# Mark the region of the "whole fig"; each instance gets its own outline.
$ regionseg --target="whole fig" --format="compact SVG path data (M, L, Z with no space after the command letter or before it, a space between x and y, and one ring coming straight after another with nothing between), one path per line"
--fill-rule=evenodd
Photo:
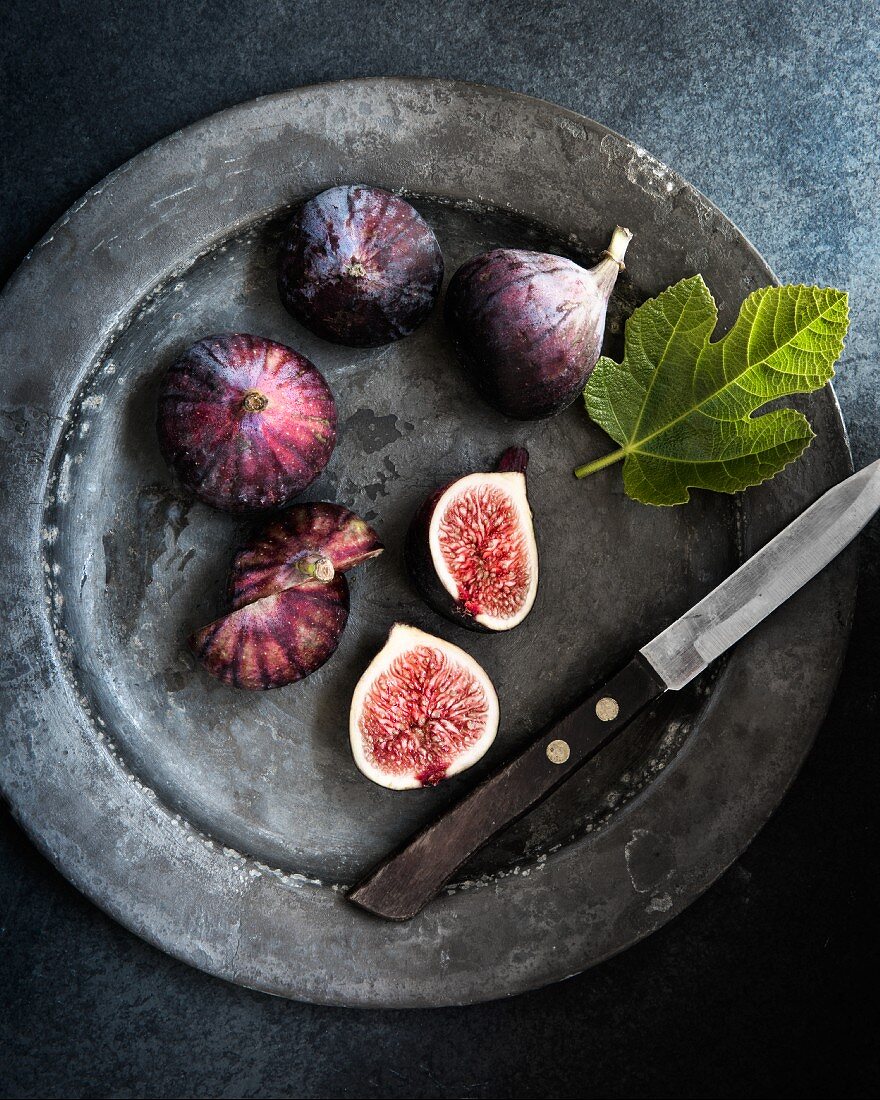
M255 512L283 506L302 492L323 471L335 446L337 414L334 398L323 376L308 359L281 343L242 333L210 336L188 348L170 368L161 383L158 404L158 432L161 451L182 482L199 499L219 509L231 512Z
M566 408L581 392L601 352L608 301L621 269L631 232L618 226L598 265L589 270L561 256L522 250L496 249L474 257L458 269L449 284L444 312L460 359L481 395L503 414L526 420L550 417Z
M382 189L357 185L333 187L305 202L295 211L284 239L279 257L278 284L283 305L306 327L327 340L351 346L379 346L409 335L424 321L436 301L443 278L443 259L433 230L407 201Z

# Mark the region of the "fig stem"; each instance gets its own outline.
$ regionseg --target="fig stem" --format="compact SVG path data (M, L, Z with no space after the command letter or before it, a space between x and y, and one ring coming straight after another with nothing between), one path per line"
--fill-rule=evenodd
M525 473L529 462L529 455L527 450L522 447L516 446L507 449L501 456L499 460L496 468L498 472L516 472Z
M259 412L266 408L269 402L267 396L256 390L251 390L246 393L242 400L242 407L248 412Z
M621 448L593 461L577 467L574 471L574 477L582 479L621 460L626 457L627 452L625 448Z
M307 577L312 577L323 582L330 582L335 577L335 569L331 560L323 555L311 554L303 557L296 562L297 569Z
M602 254L604 256L616 262L621 270L625 268L624 258L628 245L634 235L628 228L617 226L615 229L608 247Z

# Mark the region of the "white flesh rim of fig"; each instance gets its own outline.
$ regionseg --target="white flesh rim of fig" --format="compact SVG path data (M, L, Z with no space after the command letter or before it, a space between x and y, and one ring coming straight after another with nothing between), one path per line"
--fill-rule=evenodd
M385 645L369 665L354 690L350 713L350 741L355 762L362 773L373 782L393 790L419 788L427 784L411 771L395 771L382 767L370 756L366 736L361 723L368 695L383 674L389 671L397 658L421 647L441 652L450 663L458 668L466 679L476 683L481 690L485 703L484 728L471 745L457 752L439 778L444 778L466 770L482 757L495 739L499 721L499 703L493 684L481 666L462 649L444 640L405 624L395 624Z
M518 625L529 613L536 597L538 582L538 557L531 512L527 497L526 478L522 472L503 472L475 473L461 478L448 487L437 503L432 516L429 529L429 544L432 561L440 582L455 601L464 603L458 582L448 566L440 545L441 525L450 506L457 498L473 490L479 490L487 487L501 490L515 511L517 525L523 539L523 550L527 559L528 581L523 600L514 613L500 616L485 612L473 614L474 621L493 631L508 630Z

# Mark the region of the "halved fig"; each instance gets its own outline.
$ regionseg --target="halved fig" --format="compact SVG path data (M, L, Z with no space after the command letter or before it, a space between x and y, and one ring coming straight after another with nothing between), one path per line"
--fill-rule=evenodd
M252 542L235 555L229 579L230 612L190 636L189 647L207 671L225 683L245 689L265 689L284 686L308 676L326 662L337 647L349 614L349 587L343 572L384 550L372 528L348 509L329 503L300 504L267 526Z
M244 689L269 689L291 684L311 674L327 661L338 646L349 612L349 594L347 580L341 575L328 581L306 578L296 586L245 604L194 633L189 640L190 648L208 672L226 684Z
M383 546L372 527L348 509L338 504L322 502L294 506L263 528L255 539L235 554L230 575L230 599L234 608L273 592L277 592L302 582L304 577L313 576L326 581L383 552Z
M411 522L406 543L406 562L412 580L428 604L449 619L474 630L507 631L522 622L533 606L538 586L538 556L526 486L527 451L519 446L505 450L494 472L469 474L445 486L427 498Z
M396 624L391 631L385 646L372 661L355 688L350 711L350 739L355 762L362 773L377 784L397 790L431 786L470 767L484 755L496 736L499 718L499 706L496 692L487 674L473 658L457 646L408 625Z

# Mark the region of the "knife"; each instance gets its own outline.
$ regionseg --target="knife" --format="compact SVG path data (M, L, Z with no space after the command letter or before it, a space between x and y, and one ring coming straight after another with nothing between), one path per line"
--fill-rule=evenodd
M378 866L346 896L352 903L385 919L403 921L414 917L438 892L467 859L503 829L524 815L611 741L642 710L668 690L680 690L823 569L850 543L880 507L880 463L879 459L829 490L716 588L640 650L623 669L520 753Z

